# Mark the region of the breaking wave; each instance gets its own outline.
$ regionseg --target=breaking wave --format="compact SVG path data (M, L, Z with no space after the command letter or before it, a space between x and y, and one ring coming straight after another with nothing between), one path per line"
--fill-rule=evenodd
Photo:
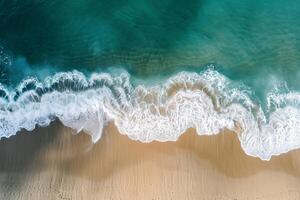
M82 130L91 135L93 143L101 138L102 131L107 122L113 121L121 133L134 140L138 140L142 142L161 141L174 141L189 128L195 128L198 135L208 135L217 134L224 129L228 129L237 132L243 149L249 155L257 157L268 161L272 155L278 155L300 147L300 93L294 92L283 93L271 92L267 94L267 104L265 109L256 101L251 98L251 92L244 87L238 87L226 77L210 67L201 73L181 72L171 77L162 84L150 87L142 85L131 85L129 73L125 73L115 76L105 73L95 73L87 77L78 71L58 73L41 81L35 78L30 78L23 81L14 89L9 89L0 84L0 137L10 137L22 129L33 130L36 126L43 127L49 125L51 121L58 119L65 125L78 131Z

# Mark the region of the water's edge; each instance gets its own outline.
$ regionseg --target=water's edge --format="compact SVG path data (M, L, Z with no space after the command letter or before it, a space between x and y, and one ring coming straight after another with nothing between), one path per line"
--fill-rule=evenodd
M251 92L242 87L238 87L227 78L212 68L208 69L200 73L182 72L175 75L166 80L164 84L155 85L150 87L142 85L133 86L130 81L130 75L126 72L116 76L105 73L94 73L87 77L78 71L58 73L41 81L34 78L30 78L23 81L13 90L0 85L0 136L8 138L22 129L30 131L38 127L46 127L57 118L66 126L79 131L84 131L91 135L93 142L98 141L101 137L104 126L109 122L113 121L121 133L134 140L138 140L142 142L161 141L176 141L188 128L195 128L198 135L210 135L217 134L224 129L240 132L238 136L242 147L248 155L258 157L264 160L269 160L272 155L278 155L300 147L300 111L299 107L300 99L300 94L296 92L282 93L268 93L266 97L267 101L265 109L251 98Z

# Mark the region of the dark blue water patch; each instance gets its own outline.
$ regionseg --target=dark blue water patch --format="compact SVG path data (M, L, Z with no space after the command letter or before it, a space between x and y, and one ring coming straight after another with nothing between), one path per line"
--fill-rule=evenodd
M79 63L86 67L93 62L95 55L101 57L102 53L107 54L110 50L119 51L134 49L138 49L143 53L144 48L169 50L179 42L181 37L183 37L189 25L196 17L202 1L191 1L187 5L185 1L168 1L159 3L144 1L104 1L89 0L87 1L66 1L62 2L54 1L48 1L38 4L34 1L17 5L20 8L15 10L11 3L4 3L0 9L5 11L3 15L4 19L0 21L0 38L4 40L7 46L16 54L27 58L29 62L34 64L46 61L57 64L62 64L68 66L73 66Z
M0 99L3 99L8 100L8 96L7 91L6 91L2 89L0 89Z

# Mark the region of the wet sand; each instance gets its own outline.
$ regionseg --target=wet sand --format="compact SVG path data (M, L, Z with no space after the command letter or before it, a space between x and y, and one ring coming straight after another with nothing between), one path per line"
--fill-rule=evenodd
M0 140L0 199L130 199L181 199L229 200L260 199L268 199L272 200L281 199L300 199L300 151L293 151L280 156L274 157L268 162L245 155L235 134L228 132L213 136L197 136L191 129L176 142L160 143L156 142L145 144L130 140L125 136L119 134L113 124L108 125L101 140L95 144L92 144L89 136L85 134L74 135L72 130L64 127L59 123L55 122L50 127L38 129L32 132L21 132L17 136Z

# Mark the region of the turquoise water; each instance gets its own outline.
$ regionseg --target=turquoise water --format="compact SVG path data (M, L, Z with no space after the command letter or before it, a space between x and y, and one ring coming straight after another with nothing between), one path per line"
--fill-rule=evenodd
M126 0L67 0L63 1L51 0L5 0L0 3L0 137L8 137L15 134L22 129L32 130L37 126L46 126L57 117L66 125L79 131L83 130L92 135L93 141L97 141L101 136L103 127L109 121L113 120L121 132L133 139L145 142L175 140L188 128L192 127L197 129L198 134L216 134L223 128L234 130L238 127L243 130L240 138L241 144L247 154L264 159L300 147L300 94L298 93L300 84L300 1L266 0L193 0L189 1L173 0L158 1Z

